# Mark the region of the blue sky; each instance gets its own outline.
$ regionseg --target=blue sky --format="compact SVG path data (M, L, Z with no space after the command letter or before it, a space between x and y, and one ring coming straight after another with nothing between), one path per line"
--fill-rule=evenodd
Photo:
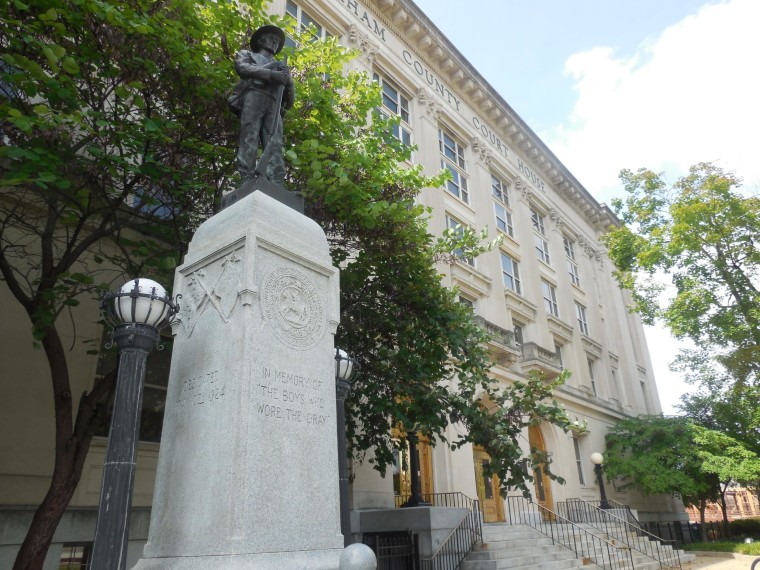
M617 176L621 169L645 167L664 173L670 183L686 173L690 164L712 162L743 177L746 191L758 194L760 186L760 0L434 0L415 0L416 4L527 123L597 200L607 203L622 192ZM647 330L648 343L664 411L672 414L681 394L689 389L667 368L679 346L666 331L656 328Z
M470 0L414 0L419 7L535 131L544 130L560 122L571 113L574 101L572 79L562 72L568 55L601 46L611 47L619 55L633 55L643 41L693 13L704 4L703 0Z

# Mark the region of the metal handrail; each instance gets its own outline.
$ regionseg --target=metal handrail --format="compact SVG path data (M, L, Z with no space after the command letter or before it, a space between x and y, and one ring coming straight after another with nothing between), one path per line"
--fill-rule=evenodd
M681 568L680 558L675 545L675 541L663 539L651 533L615 514L615 510L626 512L629 516L635 520L628 506L612 501L607 501L608 505L615 503L609 508L603 508L587 501L580 499L571 499L558 504L559 510L564 510L567 518L576 522L585 523L615 539L626 544L632 549L658 562L661 568ZM630 533L647 540L645 541L630 541Z
M425 493L421 494L424 501L435 507L464 508L471 510L475 501L468 496L460 492L450 492L446 493ZM399 508L411 497L410 493L405 495L394 495L394 502L395 508Z
M439 546L430 558L420 559L420 570L457 570L462 562L478 541L482 542L482 529L479 508L479 502L459 493L473 504L470 511Z
M558 543L572 551L585 562L590 562L607 570L634 570L633 556L630 548L626 545L618 545L578 525L544 506L534 502L521 496L511 496L506 498L509 508L510 524L525 524L537 530L546 536L550 537L553 543Z

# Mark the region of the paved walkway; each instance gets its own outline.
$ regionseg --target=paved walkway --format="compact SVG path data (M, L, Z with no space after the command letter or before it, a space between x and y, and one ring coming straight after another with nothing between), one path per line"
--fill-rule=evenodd
M753 561L760 557L739 554L725 553L704 553L700 552L696 553L697 557L693 562L683 564L684 570L698 570L702 569L713 570L749 570ZM756 570L760 570L760 563L757 564Z

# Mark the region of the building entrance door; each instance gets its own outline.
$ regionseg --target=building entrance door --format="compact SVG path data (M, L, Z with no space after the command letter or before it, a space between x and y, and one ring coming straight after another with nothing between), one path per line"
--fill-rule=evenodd
M474 447L473 454L477 492L481 507L484 522L497 522L504 521L504 503L499 493L499 479L495 475L489 478L484 476L484 470L490 462L490 457L481 447Z
M554 509L552 496L551 481L545 472L544 464L540 464L534 468L534 476L535 498L537 503L552 511ZM529 444L532 449L536 449L546 454L546 447L539 426L531 426L529 429Z

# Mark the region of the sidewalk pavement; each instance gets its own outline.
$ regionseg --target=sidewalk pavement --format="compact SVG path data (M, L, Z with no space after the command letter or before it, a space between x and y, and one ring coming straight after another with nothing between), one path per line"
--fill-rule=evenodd
M749 570L754 560L760 557L739 554L712 552L691 552L697 556L694 561L683 564L684 570L699 570L703 569L710 570ZM756 570L760 570L760 562L756 566Z

